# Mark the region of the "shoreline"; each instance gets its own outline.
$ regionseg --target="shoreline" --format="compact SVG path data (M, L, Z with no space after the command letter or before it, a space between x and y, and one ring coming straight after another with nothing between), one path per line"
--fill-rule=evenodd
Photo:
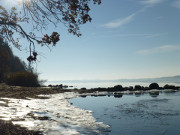
M71 89L50 88L44 87L27 87L13 86L9 86L3 83L0 83L0 106L9 107L8 102L8 98L23 100L37 99L48 99L52 98L54 94L62 93L62 96L64 92L64 96L66 92L73 92L74 94L74 96L71 95L61 100L67 99L70 99L79 96L86 96L90 95L99 96L95 94L96 90L92 90L78 89L77 90ZM18 134L29 135L36 135L43 134L43 132L42 131L34 130L29 130L29 129L25 127L21 127L20 125L14 124L13 124L12 120L2 120L3 117L1 115L0 126L1 124L0 130L0 134L4 134L3 133L11 135L11 134L20 135ZM116 92L116 96L122 97L121 93L122 94L126 94L129 92L127 91L114 91L114 95ZM49 119L46 117L37 117L33 116L30 114L31 117L35 119L44 120ZM142 91L128 91L132 94L133 93L134 94ZM108 93L108 91L104 91L100 91L99 93L104 92ZM104 95L102 94L98 95L100 96ZM29 106L25 106L28 108L29 108ZM147 92L151 92L149 91L144 91ZM156 89L155 93L157 91ZM111 91L109 91L109 92L113 92ZM179 88L178 91L180 90ZM43 96L38 96L41 95Z
M39 95L44 94L42 95L47 95L60 93L67 92L75 91L76 90L63 89L59 88L55 88L39 87L27 87L15 86L11 86L7 85L4 83L0 83L0 97L13 98L19 99L36 98L42 98L37 95Z
M109 131L108 130L109 126L101 122L98 122L92 115L92 111L82 109L72 105L68 100L76 97L80 94L76 92L65 92L63 93L47 95L40 95L40 97L45 97L47 98L31 99L18 99L4 98L2 99L7 99L11 102L9 102L9 107L5 109L5 110L1 108L0 112L1 110L2 117L4 113L4 118L11 121L16 127L16 124L25 127L29 130L34 131L41 131L41 133L46 134L52 134L57 135L62 134L66 135L67 134L101 134ZM16 111L11 111L16 107Z
M26 135L50 134L87 134L91 133L95 134L105 132L109 126L97 121L92 115L91 111L81 109L72 105L68 100L78 96L79 92L72 90L48 89L50 88L29 88L13 86L8 86L4 84L0 84L0 93L1 119L2 123L1 124L4 129L0 129L0 133L6 131L6 135L10 135L17 131L17 135L21 133ZM13 92L12 88L17 90L12 94L9 92ZM59 127L56 125L60 125L58 130L54 129L54 127ZM23 94L24 90L28 90L30 91ZM11 126L14 128L7 128ZM4 89L1 89L3 85ZM7 87L7 90L4 88ZM13 131L8 131L11 130Z

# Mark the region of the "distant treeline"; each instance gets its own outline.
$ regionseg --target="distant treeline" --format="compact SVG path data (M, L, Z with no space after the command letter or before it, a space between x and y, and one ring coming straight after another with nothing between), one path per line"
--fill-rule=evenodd
M14 55L12 51L7 42L4 42L2 38L0 36L0 82L4 82L10 85L27 86L37 86L39 85L38 80L38 75L29 70L25 62L24 62L18 57Z

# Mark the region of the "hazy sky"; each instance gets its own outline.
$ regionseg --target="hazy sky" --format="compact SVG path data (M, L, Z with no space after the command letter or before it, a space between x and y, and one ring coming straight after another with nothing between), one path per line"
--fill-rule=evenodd
M61 40L56 47L53 47L51 51L45 47L41 48L42 47L37 48L40 55L36 66L39 73L41 73L41 78L51 80L75 80L108 79L137 78L159 77L166 76L180 75L180 0L102 0L102 4L99 6L92 6L91 15L93 19L92 22L81 26L82 37L79 38L68 33L63 25L57 25L60 27L56 28L49 25L48 32L55 31L59 32L61 35ZM26 59L28 55L26 52L20 52L15 49L14 50L16 54L23 59Z

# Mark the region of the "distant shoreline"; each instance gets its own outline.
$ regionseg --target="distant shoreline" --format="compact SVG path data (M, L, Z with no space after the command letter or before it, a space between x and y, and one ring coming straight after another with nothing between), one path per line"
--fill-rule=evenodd
M154 82L161 83L176 83L180 85L180 75L176 75L178 76L163 77L155 78L147 78L131 79L120 79L104 80L99 79L91 80L60 80L48 81L49 83L54 82L70 83L99 83L112 82L116 82L121 83L126 82L141 83L141 82L144 83L150 83Z

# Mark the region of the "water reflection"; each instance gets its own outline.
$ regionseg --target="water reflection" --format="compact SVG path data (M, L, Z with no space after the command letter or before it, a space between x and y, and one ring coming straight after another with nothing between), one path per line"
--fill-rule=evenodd
M150 91L149 94L151 97L158 97L159 95L159 91Z
M116 93L115 91L114 96L116 98L122 98L123 94L124 93Z
M155 90L149 91L138 91L131 93L122 93L123 98L120 100L114 97L114 93L107 93L105 97L99 97L97 94L96 97L90 95L85 98L87 99L78 98L70 100L74 105L84 109L92 110L94 116L98 121L102 121L107 124L111 125L110 130L111 130L110 134L116 135L117 134L148 135L163 135L161 134L167 135L178 134L180 131L179 124L180 126L180 100L179 95L180 97L180 92L168 90L159 91ZM120 92L119 95L120 97Z
M144 91L141 90L137 91L127 91L111 92L97 92L99 91L95 92L89 93L80 94L79 97L86 98L87 96L96 97L101 97L106 96L110 97L113 96L115 98L122 98L124 94L125 95L135 95L136 97L140 97L141 95L148 94L152 97L158 97L160 93L167 94L167 95L172 94L176 92L180 92L177 90L152 90Z
M136 97L140 97L142 93L141 91L135 91L134 93Z

